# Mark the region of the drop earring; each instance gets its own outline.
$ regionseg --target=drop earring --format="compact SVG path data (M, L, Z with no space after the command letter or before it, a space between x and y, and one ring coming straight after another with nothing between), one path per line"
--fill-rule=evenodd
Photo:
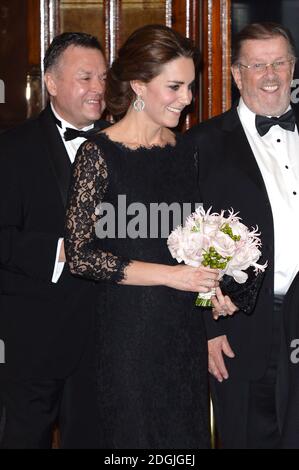
M135 111L139 112L143 111L145 107L145 103L141 96L142 95L138 95L136 99L133 104Z

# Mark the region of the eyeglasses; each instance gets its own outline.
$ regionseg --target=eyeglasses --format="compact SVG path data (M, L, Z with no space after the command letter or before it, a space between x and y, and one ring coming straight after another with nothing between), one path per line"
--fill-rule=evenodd
M250 65L246 65L238 62L238 66L253 71L253 73L263 73L267 71L268 67L270 67L271 66L273 70L277 72L284 71L287 69L290 63L294 64L296 60L298 59L295 58L288 60L274 61L276 62L265 64L267 63L257 63Z

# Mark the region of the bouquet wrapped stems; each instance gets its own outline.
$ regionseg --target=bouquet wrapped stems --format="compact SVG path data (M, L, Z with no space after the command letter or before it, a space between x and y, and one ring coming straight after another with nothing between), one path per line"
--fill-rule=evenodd
M211 299L215 294L216 296L216 290L214 287L212 290L207 293L199 293L196 300L196 306L208 308L206 307L212 307L212 303Z

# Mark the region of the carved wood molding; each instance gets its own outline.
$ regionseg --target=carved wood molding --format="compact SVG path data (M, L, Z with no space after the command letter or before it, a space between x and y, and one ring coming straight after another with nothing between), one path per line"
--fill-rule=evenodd
M105 50L107 61L110 66L114 60L116 56L117 51L120 46L120 29L121 13L120 15L121 0L104 0L105 29Z
M200 2L197 0L173 0L166 3L166 25L173 28L185 36L193 40L195 45L199 47L200 41L200 27L199 23L200 13ZM188 129L189 128L198 122L200 114L200 98L197 93L193 106L192 113L188 114L186 117L184 128Z
M202 91L202 119L207 119L223 112L231 106L231 74L230 70L231 56L231 0L201 0L202 46L203 60Z
M45 53L47 49L54 37L58 34L60 30L59 5L59 0L40 0L40 53L41 75L41 81L42 107L46 106L47 98L47 94L44 83L43 78L44 73L43 60Z
M230 71L231 37L231 0L165 0L165 24L175 29L190 38L200 47L203 57L203 68L199 83L199 98L195 99L194 112L187 117L187 128L200 121L221 113L231 106L231 76ZM104 0L105 50L109 65L113 61L120 46L122 22L122 0ZM60 0L40 0L40 51L41 79L43 78L43 69L42 62L46 49L55 35L60 32L59 15L59 8ZM46 92L42 81L42 104L44 107L46 100ZM34 3L39 0L29 0Z

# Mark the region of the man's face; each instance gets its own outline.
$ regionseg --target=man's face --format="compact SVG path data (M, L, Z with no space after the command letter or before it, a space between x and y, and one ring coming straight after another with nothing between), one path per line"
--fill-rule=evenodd
M294 62L290 61L292 58L286 39L281 36L259 40L246 40L243 44L240 53L239 63L244 65L263 64L271 64L275 62L284 62L284 64L279 70L275 70L272 66L268 66L266 70L262 71L256 70L254 66L250 69L236 65L232 66L232 72L236 83L243 99L248 108L256 114L270 116L278 116L284 113L290 104L290 88L294 71Z
M77 128L82 128L92 124L92 123L100 118L105 108L104 97L106 74L106 63L103 55L100 50L83 47L73 46L69 46L63 53L56 66L45 73L45 82L53 105L58 114L65 120Z

